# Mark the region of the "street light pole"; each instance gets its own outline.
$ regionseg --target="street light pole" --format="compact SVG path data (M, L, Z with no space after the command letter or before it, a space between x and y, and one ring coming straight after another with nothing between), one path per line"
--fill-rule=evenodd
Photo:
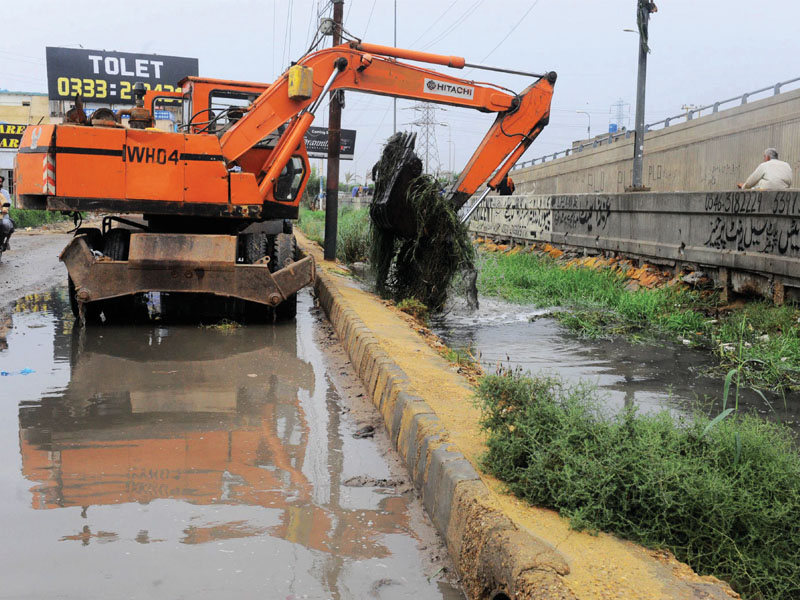
M643 161L645 126L644 120L645 116L645 101L647 56L649 52L648 39L648 27L650 14L657 11L656 4L648 0L637 0L637 22L639 34L639 50L637 84L634 148L632 179L632 190L643 190Z
M591 118L590 114L586 111L580 110L576 110L576 113L585 114L588 118L587 135L587 139L591 140Z

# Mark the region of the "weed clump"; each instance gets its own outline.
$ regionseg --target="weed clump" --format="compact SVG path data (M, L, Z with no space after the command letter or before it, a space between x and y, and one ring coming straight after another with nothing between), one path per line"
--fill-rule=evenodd
M481 378L477 394L483 412L482 426L488 433L488 450L482 462L485 469L505 482L513 493L532 503L559 510L576 528L607 531L654 548L666 548L701 574L711 574L727 581L746 598L779 599L800 597L800 458L788 429L747 415L711 421L701 416L691 422L675 421L668 413L641 415L631 408L613 417L602 416L595 393L584 385L570 386L555 378L523 376L518 370Z
M421 173L421 164L412 151L410 161L402 145L408 139L399 134L390 139L372 173L376 183L374 199L370 211L372 219L372 234L371 263L376 276L376 289L380 295L398 300L413 298L426 305L432 311L438 311L444 306L449 288L455 274L461 270L473 268L474 252L466 226L461 223L451 200L434 177Z
M214 324L206 325L201 325L202 328L207 329L215 330L221 332L225 334L229 334L234 332L242 327L242 326L239 322L225 318Z
M401 311L411 316L418 321L424 324L427 323L429 312L428 307L418 300L413 298L407 298L397 303L397 308Z

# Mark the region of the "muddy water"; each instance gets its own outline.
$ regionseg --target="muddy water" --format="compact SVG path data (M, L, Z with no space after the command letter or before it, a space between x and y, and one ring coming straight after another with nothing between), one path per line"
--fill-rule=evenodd
M449 567L444 552L380 430L373 439L354 439L352 434L365 423L378 423L340 350L313 307L309 293L302 293L297 322L225 332L191 326L74 329L63 289L19 300L0 322L0 414L0 598L463 598L457 588L445 579Z
M572 334L550 317L541 318L547 311L506 303L495 299L481 298L479 311L472 313L459 304L433 322L434 329L450 347L462 349L468 347L490 373L499 365L517 367L534 373L543 371L559 375L571 382L587 381L597 386L610 410L617 410L626 405L634 405L646 412L668 409L677 415L690 415L699 410L711 414L719 414L724 382L720 379L701 376L702 371L714 365L714 358L708 353L667 342L658 345L631 343L619 338L608 340L586 340ZM766 400L752 390L740 390L739 409L756 412L766 418L785 422L800 434L800 399L797 394L783 398L774 394L766 394ZM728 406L734 401L732 391Z

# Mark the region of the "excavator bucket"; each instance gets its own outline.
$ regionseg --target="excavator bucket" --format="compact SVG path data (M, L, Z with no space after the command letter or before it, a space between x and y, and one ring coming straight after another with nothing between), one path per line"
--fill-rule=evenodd
M400 238L408 239L415 237L417 224L414 210L407 196L407 191L412 180L420 176L422 172L422 162L414 152L416 133L407 133L399 132L390 137L382 153L380 161L374 165L372 172L373 179L376 183L375 193L370 208L370 216L375 226Z

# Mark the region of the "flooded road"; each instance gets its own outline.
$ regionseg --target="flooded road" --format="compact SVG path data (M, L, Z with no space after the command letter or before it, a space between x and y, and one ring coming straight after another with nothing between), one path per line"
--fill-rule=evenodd
M74 328L64 287L18 300L0 319L0 518L0 598L444 598L464 598L448 577L452 567L373 411L333 334L306 290L300 294L297 322L222 331L194 326ZM376 426L374 439L355 439L352 434L367 423Z
M470 312L458 302L451 311L433 320L432 329L453 349L469 349L490 374L498 365L519 367L524 371L555 373L570 382L585 381L595 384L612 411L635 405L647 413L667 409L678 415L690 415L698 410L715 415L722 410L723 380L699 375L701 371L717 364L710 353L667 342L660 344L631 343L621 338L589 340L574 335L552 318L542 317L549 311L481 297L479 311ZM739 410L754 411L766 418L785 422L800 434L800 399L796 393L784 398L776 394L765 394L765 399L750 389L740 391ZM733 389L727 406L734 402Z

